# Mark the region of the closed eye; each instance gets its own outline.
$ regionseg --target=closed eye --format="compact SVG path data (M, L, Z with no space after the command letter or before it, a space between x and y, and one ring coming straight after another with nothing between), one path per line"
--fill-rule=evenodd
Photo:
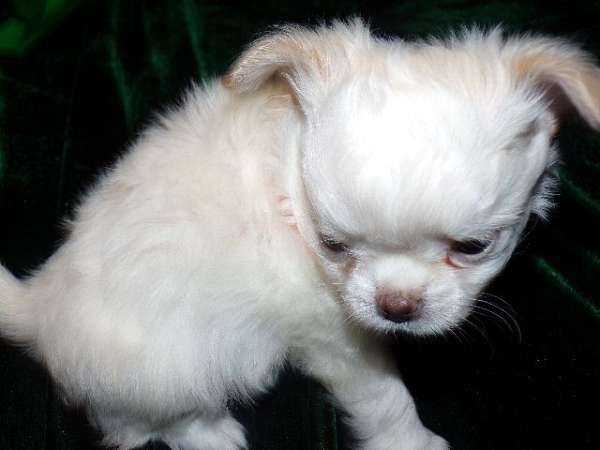
M336 253L343 253L348 252L349 248L348 245L340 241L338 241L332 237L328 235L320 234L320 241L323 246L324 247L331 252Z
M472 265L477 262L493 254L496 250L499 239L501 235L501 229L489 234L488 238L477 239L455 240L450 241L446 258L446 262L450 265L456 267L461 268Z
M491 244L493 240L485 240L471 239L473 240L459 241L453 241L451 245L451 251L465 255L475 255L483 253Z

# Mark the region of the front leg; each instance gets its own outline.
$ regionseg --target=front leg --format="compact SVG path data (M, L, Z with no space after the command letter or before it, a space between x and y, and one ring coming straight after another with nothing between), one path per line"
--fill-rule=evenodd
M299 364L305 372L319 380L333 395L341 406L350 416L350 424L360 442L360 448L366 450L445 450L449 448L447 442L426 428L419 419L413 399L399 376L392 359L375 339L355 333L346 336L344 343L330 341L300 351Z

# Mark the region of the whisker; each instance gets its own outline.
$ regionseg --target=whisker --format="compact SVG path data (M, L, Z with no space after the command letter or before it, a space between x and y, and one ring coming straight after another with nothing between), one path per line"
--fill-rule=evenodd
M490 352L490 359L492 359L496 353L493 344L492 340L489 338L485 332L485 327L483 323L474 324L478 317L472 316L468 317L464 320L464 324L472 328L478 335L482 337L484 342L486 343L488 348Z
M489 298L495 301L500 303L514 314L515 314L516 316L517 312L513 306L507 301L500 297L494 294L487 292L485 292L480 295L479 300L482 300L486 298ZM492 303L494 302L489 302ZM498 306L500 305L495 305Z
M495 319L499 322L511 333L514 331L513 323L508 320L501 314L491 309L486 308L482 305L473 305L473 311L475 314L479 314L490 319Z
M479 299L476 304L473 305L473 312L480 315L501 323L506 328L510 335L516 335L517 343L522 343L522 332L517 320L512 315L512 314L496 304Z
M500 298L496 297L497 300L501 300L510 307L511 311L506 309L500 305L481 299L478 300L478 303L492 307L501 315L504 315L512 324L518 337L518 343L522 342L522 335L520 327L518 321L515 317L517 314L515 310L506 302Z
M444 333L443 336L447 338L449 336L457 340L461 345L465 345L463 338L464 337L459 334L460 328L456 327L457 328L452 327L447 330L448 333Z

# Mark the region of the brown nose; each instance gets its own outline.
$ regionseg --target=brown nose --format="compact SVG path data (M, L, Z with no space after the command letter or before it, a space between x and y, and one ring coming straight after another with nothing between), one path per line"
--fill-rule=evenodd
M383 317L388 320L399 323L409 321L417 316L421 306L422 301L420 295L416 293L405 293L397 291L393 291L384 289L377 289L375 299L378 310Z

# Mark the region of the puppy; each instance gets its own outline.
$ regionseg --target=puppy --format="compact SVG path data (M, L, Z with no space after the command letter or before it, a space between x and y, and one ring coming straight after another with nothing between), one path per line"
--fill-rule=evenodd
M499 30L464 32L447 40L412 43L374 38L360 20L317 28L281 27L250 45L223 79L190 91L184 101L143 133L129 151L96 185L78 207L65 244L31 277L19 281L3 269L0 273L0 328L5 337L24 346L47 367L68 402L85 408L107 445L126 450L158 438L177 450L234 450L246 447L243 429L227 410L231 402L244 402L271 387L285 361L320 381L345 409L363 450L447 449L449 445L422 425L410 396L379 340L388 333L438 334L459 325L473 307L478 293L506 264L530 215L543 216L550 204L557 153L552 141L561 116L573 109L591 126L600 129L600 72L585 53L563 40L541 37L504 38Z

